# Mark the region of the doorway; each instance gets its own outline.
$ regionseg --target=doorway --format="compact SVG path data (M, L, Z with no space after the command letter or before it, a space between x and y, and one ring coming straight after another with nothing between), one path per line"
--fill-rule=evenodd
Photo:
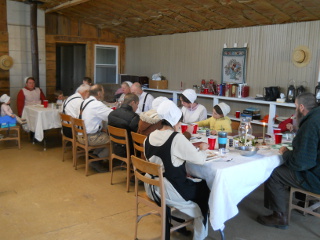
M57 44L56 47L56 89L62 90L65 96L69 96L75 93L76 89L82 84L82 80L85 75L86 63L86 44Z

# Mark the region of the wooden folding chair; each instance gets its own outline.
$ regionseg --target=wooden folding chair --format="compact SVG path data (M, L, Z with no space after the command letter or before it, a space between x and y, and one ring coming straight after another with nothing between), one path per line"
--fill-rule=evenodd
M134 169L135 179L135 184L136 206L136 211L135 232L134 239L137 239L137 230L139 221L144 217L153 214L160 216L161 220L161 240L165 240L166 216L166 205L165 190L163 178L163 172L162 167L158 164L152 163L132 155L131 158ZM159 207L156 202L149 198L146 192L144 190L141 194L139 191L139 185L138 180L153 186L159 187L160 191L160 195L161 203ZM186 221L178 224L170 228L170 233L176 230L184 227L190 224L193 224L193 218ZM146 213L139 215L139 203L143 203L153 210ZM146 177L144 173L148 173L150 175L158 178L152 178Z
M129 192L130 182L130 178L132 175L132 170L130 154L130 150L128 134L126 129L119 128L111 126L108 126L108 130L110 137L110 153L109 168L111 172L111 186L113 183L113 170L121 168L126 168L127 170L127 192ZM117 155L114 151L114 146L115 144L124 145L126 150L126 156L121 156ZM117 166L113 167L113 159L117 159L127 164L125 165L127 166Z
M89 152L95 149L103 148L107 148L107 144L106 144L91 146L88 143L88 137L86 132L86 128L83 120L81 119L73 118L74 137L77 138L78 135L82 135L85 143L84 144L80 143L77 139L75 142L75 169L77 169L77 161L78 157L84 154L85 156L85 175L88 176L88 171L90 161L91 162L103 160L108 159L108 157L100 158Z
M292 187L291 186L290 192L289 207L288 218L288 222L290 222L291 212L292 209L296 209L302 211L304 216L306 213L310 214L314 216L320 217L320 214L313 211L315 210L319 208L320 208L320 194L316 194L308 191ZM298 192L306 195L306 197L304 207L299 206L293 202L295 192ZM318 200L316 203L310 206L309 205L310 200L314 200L312 199Z
M131 132L132 139L134 148L134 155L137 157L141 157L139 158L145 159L144 152L144 147L143 145L145 140L147 136L133 132Z
M0 141L4 141L15 140L17 141L18 149L21 149L20 138L20 126L14 126L12 127L4 128L0 128L0 132L2 136L3 135L0 139ZM11 132L13 131L17 132L14 134Z
M60 113L61 122L62 128L62 157L63 155L62 161L64 161L65 160L64 155L65 155L66 149L68 142L70 142L72 146L72 150L73 166L75 166L75 147L76 137L74 133L73 124L73 118L69 115L65 115L67 114ZM66 130L68 129L70 130L72 134L72 138L66 136L64 131Z

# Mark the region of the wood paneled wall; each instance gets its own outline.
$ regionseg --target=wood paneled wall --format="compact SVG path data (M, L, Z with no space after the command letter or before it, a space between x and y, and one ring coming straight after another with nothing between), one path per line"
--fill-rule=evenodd
M0 56L9 54L8 37L7 22L6 1L7 0L0 0ZM10 88L9 90L10 85L9 70L4 70L0 69L0 96L5 93L9 95L10 93Z
M56 14L46 14L46 64L47 94L51 99L56 88L56 44L59 43L86 44L86 76L94 78L94 44L114 45L118 45L120 50L119 67L120 65L119 73L123 72L125 61L125 39L121 37L118 37L108 31L99 29L91 25L85 24L73 19L70 19L64 16Z
M189 33L126 39L126 66L125 73L135 75L147 76L151 77L155 73L161 72L168 80L170 89L180 89L180 83L183 82L183 88L190 88L195 84L199 85L202 79L208 80L213 79L220 84L221 80L222 50L225 42L228 47L233 47L236 42L239 48L248 43L247 73L246 76L247 82L250 87L250 96L254 96L258 93L263 94L263 87L272 86L280 86L282 91L286 93L289 82L293 79L297 84L303 84L309 91L314 92L314 88L317 83L317 78L319 70L320 54L320 43L319 39L320 25L320 21L242 28ZM312 55L310 63L305 67L299 68L294 65L291 60L293 51L298 45L304 45L308 47Z

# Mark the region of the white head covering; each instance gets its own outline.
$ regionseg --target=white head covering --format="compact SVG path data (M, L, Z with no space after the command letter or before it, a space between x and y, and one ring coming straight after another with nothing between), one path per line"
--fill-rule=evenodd
M160 96L156 98L152 101L152 109L153 109L157 110L160 104L164 101L169 100L167 97Z
M175 105L175 103L170 100L165 100L167 101L163 101L159 106L157 110L158 115L160 119L164 119L168 121L171 125L172 127L176 125L179 121L181 119L182 113L180 109Z
M197 96L195 90L191 89L187 89L183 91L182 94L192 103L194 103L197 98Z
M218 104L217 104L220 108L224 116L228 116L226 115L230 112L230 108L229 105L225 104L227 103L222 102Z
M3 94L0 99L0 102L6 103L9 102L10 98L7 94Z
M131 86L134 84L130 81L125 81L125 83L127 83L131 89Z

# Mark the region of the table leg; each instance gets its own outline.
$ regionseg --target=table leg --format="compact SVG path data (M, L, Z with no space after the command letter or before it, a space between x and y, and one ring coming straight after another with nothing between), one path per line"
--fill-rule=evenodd
M224 231L220 229L219 230L221 236L221 240L225 240L225 238Z

